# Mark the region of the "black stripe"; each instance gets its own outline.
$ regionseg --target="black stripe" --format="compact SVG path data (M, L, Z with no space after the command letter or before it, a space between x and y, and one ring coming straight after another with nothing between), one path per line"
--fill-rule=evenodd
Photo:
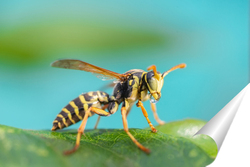
M74 113L74 108L69 104L66 106L64 107L69 111L70 111L71 114Z
M80 121L80 120L75 113L74 115L73 113L72 118L75 122L76 123Z
M92 98L93 100L93 96L89 96L87 93L82 95L84 96L86 102L91 101Z
M73 100L75 104L78 108L81 108L83 105L79 97L78 97Z
M90 108L93 104L92 103L88 103L88 108Z
M85 112L86 111L82 110L80 112L79 110L79 115L83 118L84 118Z
M65 128L66 126L62 120L61 123L61 129Z
M56 119L58 122L62 121L62 118L60 117L56 117L55 121Z
M101 90L101 95L104 96L108 96L110 95L105 92L102 92Z
M65 118L69 117L68 116L68 113L66 113L63 111L62 111L58 114L60 114ZM60 117L59 116L59 118L60 118Z
M68 126L72 125L73 124L70 120L69 118L65 120L67 121L66 122Z

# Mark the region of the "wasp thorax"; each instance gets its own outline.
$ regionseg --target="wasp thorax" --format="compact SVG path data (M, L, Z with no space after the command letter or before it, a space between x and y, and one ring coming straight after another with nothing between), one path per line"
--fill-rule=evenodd
M154 98L154 99L158 101L160 99L161 95L161 91L164 81L162 77L157 78L159 77L158 76L156 77L153 71L149 72L148 72L146 77L148 78L146 78L147 82L147 86L150 93ZM160 72L159 74L158 72L157 74L161 76Z

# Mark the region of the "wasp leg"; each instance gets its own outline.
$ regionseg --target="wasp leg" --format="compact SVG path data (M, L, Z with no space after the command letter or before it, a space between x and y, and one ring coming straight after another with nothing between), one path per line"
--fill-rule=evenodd
M127 117L131 110L132 106L131 104L130 107L127 109L126 116Z
M90 107L85 113L84 117L80 126L78 129L77 137L76 139L76 143L73 149L71 150L65 151L64 154L67 155L74 153L79 147L80 143L80 140L83 133L84 135L84 131L87 121L87 120L89 116L90 111L91 111L99 115L104 116L108 116L111 114L101 109L93 107Z
M155 103L150 103L151 105L151 109L152 109L155 120L159 123L158 124L162 125L166 123L165 122L161 120L158 116L158 115L156 111L156 107Z
M137 105L136 103L137 107L141 107L141 109L143 113L143 114L145 117L152 130L152 132L155 132L153 133L157 132L157 131L150 121L148 117L147 111L145 109L142 102L140 101L138 101Z
M96 123L94 127L94 129L97 129L97 127L99 123L101 117L102 116L98 115L98 118ZM107 104L103 106L102 109L103 110L105 110L108 106L108 104Z
M101 116L98 116L96 123L94 127L94 129L97 129L97 127L99 123Z
M146 153L150 153L150 150L142 145L142 144L139 143L129 131L128 126L126 115L127 111L126 112L126 107L122 107L121 110L122 117L124 129L125 131L131 139L140 149Z

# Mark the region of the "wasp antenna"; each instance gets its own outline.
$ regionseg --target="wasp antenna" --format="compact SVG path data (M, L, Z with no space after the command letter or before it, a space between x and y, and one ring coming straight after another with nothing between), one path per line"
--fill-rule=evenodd
M170 69L162 74L163 79L169 72L170 72L175 70L179 68L185 68L186 66L186 64L185 63L181 63L181 64L175 66Z
M149 71L149 70L153 70L154 74L156 79L159 80L161 76L161 75L157 73L156 66L154 65L152 65L146 69Z

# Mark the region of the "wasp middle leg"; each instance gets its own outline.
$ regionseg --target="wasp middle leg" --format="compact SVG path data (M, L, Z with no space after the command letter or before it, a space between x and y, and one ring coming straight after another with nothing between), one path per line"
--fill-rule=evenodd
M142 145L142 144L139 143L129 131L128 126L126 114L127 114L127 110L128 106L127 106L128 104L125 99L122 109L121 107L121 111L122 117L124 129L125 131L131 139L137 146L138 147L143 151L146 153L150 153L150 150Z
M97 129L97 127L99 123L101 117L102 116L98 115L98 118L96 123L94 127L94 129ZM103 110L105 110L108 106L108 104L107 104L103 106L102 109Z

